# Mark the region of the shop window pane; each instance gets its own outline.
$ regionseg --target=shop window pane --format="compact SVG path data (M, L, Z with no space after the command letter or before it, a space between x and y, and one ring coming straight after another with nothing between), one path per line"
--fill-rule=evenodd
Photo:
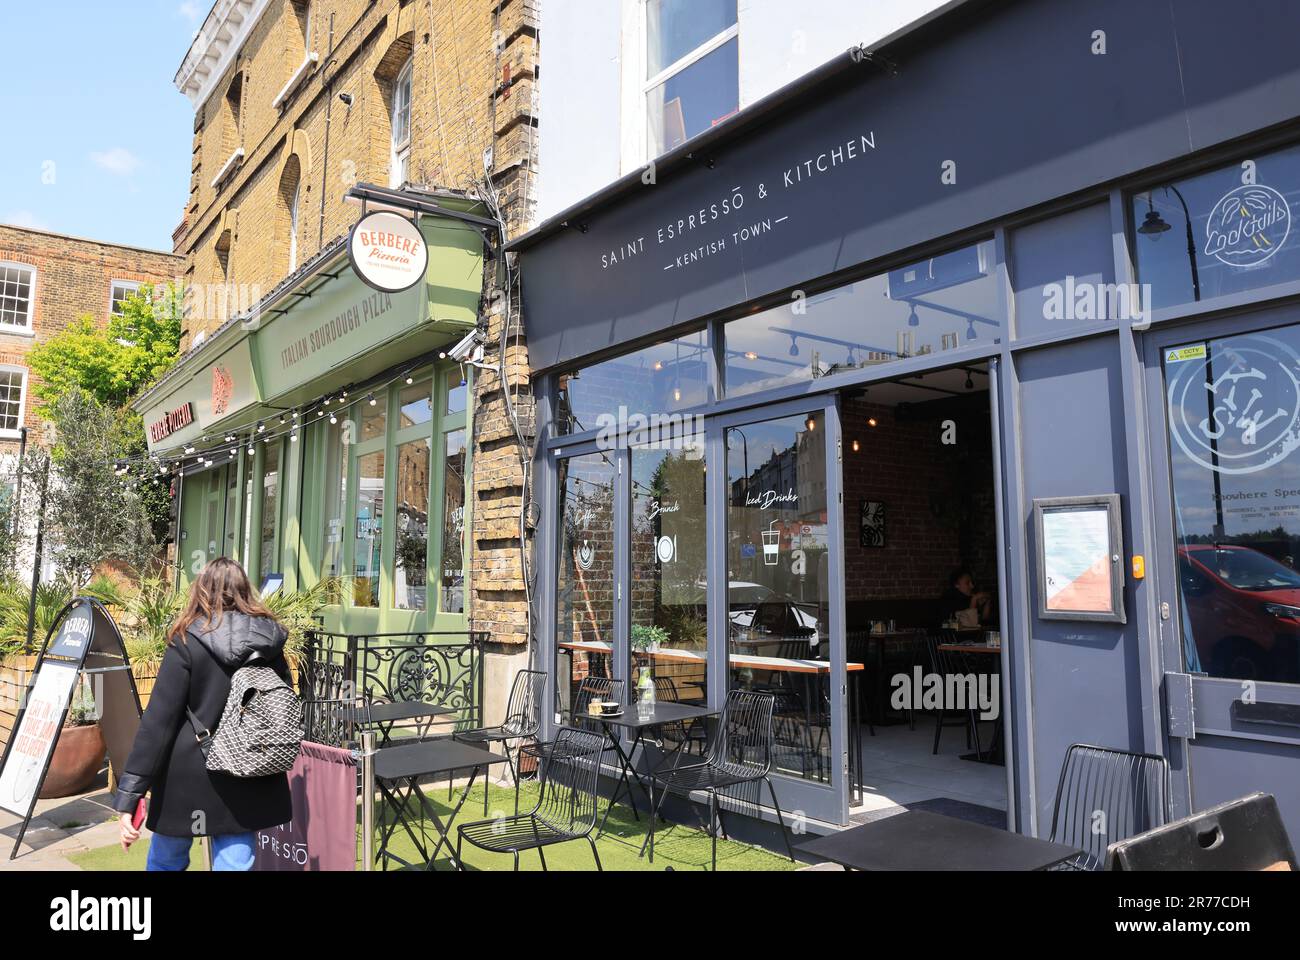
M562 433L579 433L618 424L635 415L648 417L698 406L707 401L709 353L705 331L700 331L563 375L559 379L558 413L557 422Z
M355 517L353 566L353 604L359 607L378 607L380 587L385 456L381 451L359 457L357 461L358 487Z
M397 468L396 489L397 515L394 593L394 608L404 610L427 610L428 512L432 443L428 438L400 445L397 449Z
M737 0L649 0L646 6L647 46L647 80L655 76L711 39L737 23Z
M1134 320L1139 304L1124 300L1130 291L1121 291L1113 285L1115 271L1109 205L1098 204L1021 227L1011 237L1011 272L1016 304L1016 337L1021 338L1051 335L1103 320Z
M280 447L268 445L265 452L262 486L262 516L260 536L260 560L259 577L263 579L270 573L280 572L275 551L279 513L279 475Z
M464 576L464 547L466 434L464 430L448 433L444 440L444 511L442 549L442 585L441 608L443 612L461 614L465 613Z
M1292 222L1294 203L1300 190L1300 145L1219 168L1215 171L1161 185L1133 196L1130 201L1139 282L1150 285L1154 309L1204 300L1300 279L1300 239Z
M361 412L359 433L354 442L361 443L380 438L385 435L387 402L382 395L377 398L377 403L372 407L367 401L358 405Z
M1004 323L993 266L993 242L987 241L744 317L726 324L726 392L730 397L800 382L843 371L872 367L909 357L935 354L979 343L1000 343Z
M443 413L450 414L464 413L467 409L468 391L467 382L456 373L451 373L448 378L445 409Z
M1300 453L1300 380L1300 326L1191 343L1164 350L1175 517L1180 608L1187 671L1225 678L1300 683Z
M325 423L322 434L325 445L324 497L322 541L323 545L320 573L322 578L343 577L343 535L346 522L346 507L349 457L344 424L331 425Z
M431 422L433 417L431 383L426 381L412 386L403 388L399 395L399 423L397 429L401 429Z
M828 782L831 777L829 656L829 541L824 420L821 413L752 424L726 431L729 505L727 510L728 620L731 687L775 694L775 771L785 775ZM825 673L796 670L796 661L826 661Z
M736 112L739 104L738 81L738 45L736 39L732 39L653 88L647 94L648 143L652 157L667 153L690 138L707 130Z
M675 450L635 448L632 452L632 511L630 600L632 676L636 682L654 682L657 699L703 704L707 696L707 536L703 437L697 437ZM633 702L637 691L629 690Z
M568 712L583 678L612 678L615 598L614 571L614 498L615 468L613 460L603 452L562 460L558 465L560 508L560 540L556 619L556 674L561 710Z

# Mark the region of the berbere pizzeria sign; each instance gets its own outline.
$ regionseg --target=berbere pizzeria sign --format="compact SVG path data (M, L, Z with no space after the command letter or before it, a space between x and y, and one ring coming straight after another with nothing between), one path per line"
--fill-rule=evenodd
M193 404L187 402L180 407L168 412L159 420L149 425L149 431L152 442L156 444L194 422Z
M425 278L428 264L428 249L422 233L414 222L398 214L384 211L367 214L353 227L349 244L349 255L354 270L363 281L372 287L383 292L395 293L410 289Z

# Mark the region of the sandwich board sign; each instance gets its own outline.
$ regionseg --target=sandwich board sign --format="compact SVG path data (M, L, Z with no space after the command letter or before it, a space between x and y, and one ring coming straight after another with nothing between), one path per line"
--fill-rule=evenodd
M0 762L0 808L24 818L9 859L15 859L29 823L81 674L92 677L100 724L113 769L122 771L140 722L141 706L122 638L112 618L100 602L82 597L64 607L47 637L20 706L15 726Z

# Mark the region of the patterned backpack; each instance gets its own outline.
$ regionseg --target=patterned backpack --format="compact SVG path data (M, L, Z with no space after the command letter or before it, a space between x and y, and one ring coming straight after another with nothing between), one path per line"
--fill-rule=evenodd
M209 771L241 778L253 778L285 773L294 766L304 734L302 702L287 683L271 668L264 666L244 666L235 672L231 680L231 690L215 734L205 728L191 710L187 711Z

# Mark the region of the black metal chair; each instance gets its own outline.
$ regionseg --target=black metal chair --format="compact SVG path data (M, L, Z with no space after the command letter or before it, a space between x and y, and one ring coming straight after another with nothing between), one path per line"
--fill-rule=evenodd
M371 725L370 714L371 703L367 696L346 698L310 699L303 701L304 727L304 739L319 744L344 748L356 745L360 740L361 733Z
M522 670L517 674L513 683L504 720L500 725L460 731L453 734L453 738L463 742L490 745L497 743L502 745L512 777L517 781L518 775L515 759L511 754L510 741L521 741L534 737L540 728L541 718L541 707L544 700L547 675L541 671ZM488 789L485 781L484 816L488 813Z
M604 736L603 728L587 712L592 701L608 701L623 702L625 682L602 677L588 677L581 682L575 696L569 722L571 727L588 731ZM538 741L521 745L518 752L519 757L527 756L537 761L539 781L542 763L551 757L557 741ZM520 777L515 778L515 814L519 813Z
M938 755L942 731L945 727L962 726L966 727L966 740L967 750L973 746L977 754L984 754L979 739L978 717L975 703L968 703L965 709L957 709L943 706L936 712L935 731L932 754ZM927 634L926 643L932 672L944 679L944 690L949 688L946 678L951 675L960 675L968 673L960 658L952 656L940 649L940 645L953 644L957 640L953 631L941 630ZM914 698L920 695L920 691L913 691Z
M1164 757L1075 743L1068 748L1062 767L1053 814L1051 840L1080 848L1085 852L1056 868L1067 870L1100 870L1104 865L1108 845L1138 835L1168 822L1170 818L1169 765Z
M719 791L742 784L765 782L769 789L790 860L794 861L790 840L770 775L772 760L774 695L733 689L729 695L703 762L677 766L651 773L651 796L652 804L648 842L650 862L653 862L655 823L659 809L668 793L677 791L688 797L692 791L704 791L709 795L712 847L712 867L716 871L716 849L718 832L722 825L718 796ZM663 789L658 801L654 802L654 790L659 787Z
M514 854L514 870L519 870L519 852L531 849L538 850L543 870L547 869L544 847L580 839L588 840L598 870L603 870L593 835L598 803L597 786L602 754L606 744L605 736L589 731L566 727L560 730L542 769L538 802L532 811L508 817L465 824L458 828L457 861L462 862L461 852L463 841L490 852Z

